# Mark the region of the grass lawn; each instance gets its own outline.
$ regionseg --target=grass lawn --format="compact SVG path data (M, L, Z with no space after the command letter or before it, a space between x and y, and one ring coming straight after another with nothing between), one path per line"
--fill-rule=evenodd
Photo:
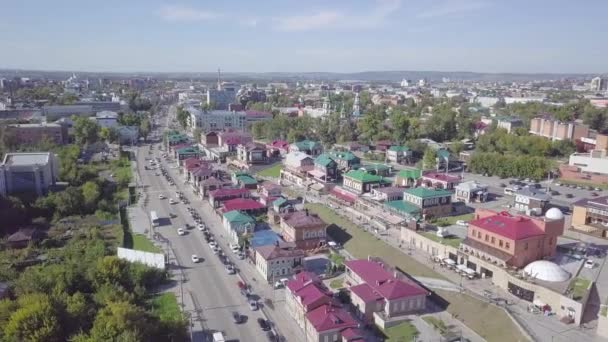
M331 209L319 204L307 203L306 207L320 216L325 222L338 225L342 229L328 230L328 234L338 242L342 244L347 251L357 258L367 258L370 254L379 257L413 276L423 276L444 279L441 275L393 247L386 244L372 235L358 228L351 222L335 214ZM490 341L506 342L511 341L527 341L504 311L487 303L469 296L453 292L439 290L435 292L449 303L447 311L455 316L481 336ZM487 319L492 316L491 320Z
M570 284L568 288L568 291L572 291L574 300L580 300L584 296L587 291L590 284L589 280L582 278L578 277L574 279L573 279Z
M469 221L473 219L474 215L473 213L468 213L470 214L465 214L456 216L452 216L440 218L432 222L440 226L447 226L456 224L457 220Z
M175 296L173 293L165 293L156 295L150 299L149 303L151 310L154 314L158 315L161 321L178 321L184 319L183 315L180 309Z
M386 329L384 332L387 337L386 341L395 342L407 342L414 341L414 337L418 335L418 331L415 326L407 322L405 322L400 324Z
M430 325L442 335L446 334L449 331L444 321L433 316L425 316L421 318Z
M139 234L133 234L132 236L133 240L133 244L132 249L142 251L157 253L161 253L162 251L149 240L146 236Z
M450 236L443 238L439 237L434 233L436 232L419 232L421 236L422 235L434 241L457 248L458 248L460 244L463 239L460 238L455 236Z
M280 176L280 171L282 168L282 163L278 163L270 167L257 172L257 175L265 177L279 178Z
M343 287L343 283L344 281L342 277L338 278L337 278L331 281L329 285L332 289L338 289Z
M332 262L334 264L337 266L341 266L343 263L345 258L341 255L337 253L330 253L329 258Z

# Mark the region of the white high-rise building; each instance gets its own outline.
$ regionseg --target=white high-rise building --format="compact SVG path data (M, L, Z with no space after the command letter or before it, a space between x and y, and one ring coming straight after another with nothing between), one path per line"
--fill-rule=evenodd
M411 82L408 80L404 78L404 80L403 78L400 84L401 87L409 87Z

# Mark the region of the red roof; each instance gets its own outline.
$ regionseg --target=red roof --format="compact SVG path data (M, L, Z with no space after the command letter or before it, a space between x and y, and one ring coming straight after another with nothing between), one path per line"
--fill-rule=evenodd
M235 196L242 195L250 192L248 191L250 190L243 188L221 188L223 189L218 189L210 192L209 195L212 197L222 197Z
M397 279L384 269L379 263L372 261L360 259L360 260L345 261L345 266L360 277L377 293L386 299L391 300L404 297L422 295L427 293L427 291L413 282ZM364 288L357 289L364 295L370 295L364 292Z
M356 202L356 196L348 194L344 192L340 191L336 188L333 188L330 192L330 194L342 200L347 202L352 203Z
M348 341L351 341L355 339L361 339L363 335L361 331L357 328L347 328L341 332L342 337Z
M347 311L340 307L330 304L325 304L309 312L306 316L308 320L313 326L317 332L321 332L338 329L353 328L357 327L357 323Z
M275 140L268 144L267 145L268 147L284 149L288 149L289 145L290 144L286 141L282 140Z
M297 273L293 278L287 282L287 288L292 292L298 291L300 289L306 284L310 282L318 282L319 280L317 276L314 273L305 271L303 272Z
M455 183L453 182L458 182L460 181L460 177L447 174L443 173L433 172L428 172L430 173L423 174L422 177L425 178L429 178L441 181L450 182Z
M318 283L309 282L301 288L293 293L299 299L302 304L307 310L314 309L314 307L308 307L316 303L318 304L316 305L328 303L331 299L331 293L322 289Z
M265 208L264 205L252 199L246 198L235 198L224 202L224 207L223 212L227 212L235 210L253 210Z
M358 285L352 286L349 290L360 298L365 302L368 303L374 301L376 301L383 298L373 289L373 288L366 283L363 283Z
M535 236L543 235L545 233L532 219L521 216L513 216L506 212L502 212L495 215L473 220L469 222L470 228L474 227L491 232L512 240L520 240Z

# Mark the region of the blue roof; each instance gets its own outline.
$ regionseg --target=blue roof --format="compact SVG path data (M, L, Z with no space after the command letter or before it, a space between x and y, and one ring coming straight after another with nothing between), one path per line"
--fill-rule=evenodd
M277 233L270 229L265 229L267 230L262 230L254 232L250 240L250 244L251 248L255 248L261 246L265 246L274 244L278 241L280 241L280 237Z

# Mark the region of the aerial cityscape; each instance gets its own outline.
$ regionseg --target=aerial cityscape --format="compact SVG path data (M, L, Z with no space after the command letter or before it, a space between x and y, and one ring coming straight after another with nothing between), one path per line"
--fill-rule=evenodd
M436 0L414 3L399 0L211 2L109 1L96 9L71 0L5 4L0 29L0 279L0 341L61 342L131 341L446 342L535 342L608 341L608 46L601 44L608 3L549 1Z

